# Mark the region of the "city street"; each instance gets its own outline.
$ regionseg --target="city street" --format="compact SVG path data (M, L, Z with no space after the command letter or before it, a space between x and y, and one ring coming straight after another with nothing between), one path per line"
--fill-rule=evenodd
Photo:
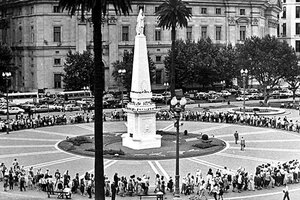
M276 129L264 128L222 123L188 122L184 120L183 125L180 129L195 133L205 133L211 136L217 137L223 140L227 143L227 148L221 152L206 156L180 159L180 172L181 178L189 173L195 175L197 169L201 169L204 176L211 167L215 173L215 169L223 169L225 166L232 171L236 171L239 167L243 167L251 174L255 174L255 167L260 164L284 162L300 158L300 134ZM62 174L68 169L72 179L76 173L82 175L86 172L93 172L94 159L70 154L62 151L57 148L57 143L67 137L72 137L80 135L93 134L93 123L88 124L78 124L62 126L57 126L34 129L29 129L13 132L7 135L3 132L0 136L0 160L10 166L13 160L17 158L20 165L24 165L26 169L32 166L36 169L41 168L43 172L47 169L53 174L57 168ZM174 177L175 169L175 159L157 161L153 160L134 161L112 160L105 159L105 173L111 181L115 172L119 173L119 177L124 176L128 177L134 174L139 178L144 174L150 176L150 184L153 188L155 174L165 175L167 182L170 177ZM239 193L227 192L224 196L228 199L280 199L282 195L282 187L270 189L265 189L258 191L250 191ZM119 122L109 121L104 123L104 130L113 134L117 134L125 131L126 127L124 122ZM41 198L47 196L41 192L34 192L22 193L14 191L10 191L7 193L1 191L0 196L4 195L15 199L22 198L22 195L30 195ZM246 150L241 152L239 144L234 144L233 132L238 131L240 137L244 137L246 141ZM175 131L171 121L157 121L157 128L171 131ZM300 189L296 183L295 185L289 185L292 200L299 198ZM298 110L288 110L285 114L288 118L299 119ZM203 106L217 106L223 104L203 104ZM84 199L88 197L75 196L74 199ZM125 197L124 199L135 199L138 197ZM169 193L166 198L171 199L172 197ZM189 105L190 109L198 105ZM183 194L183 199L188 199Z

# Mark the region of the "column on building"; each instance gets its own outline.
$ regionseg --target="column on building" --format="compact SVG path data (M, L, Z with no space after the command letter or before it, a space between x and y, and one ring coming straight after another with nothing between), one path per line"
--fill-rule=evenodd
M85 21L79 20L78 21L76 29L76 51L81 52L79 53L83 53L83 51L86 51L87 43L87 23Z

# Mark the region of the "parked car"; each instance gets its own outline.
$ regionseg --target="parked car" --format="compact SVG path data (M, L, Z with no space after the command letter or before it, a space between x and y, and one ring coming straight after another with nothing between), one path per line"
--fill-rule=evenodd
M20 114L25 112L25 110L18 107L9 107L8 111L10 115L11 114ZM0 109L0 113L3 114L7 114L7 109L6 107L2 107L4 108Z
M23 109L24 109L25 112L29 112L30 110L34 110L35 106L34 104L30 104L26 103L27 104L21 104L19 107Z
M225 102L226 101L224 97L219 96L215 96L208 99L209 104L210 103L223 102Z
M208 93L204 92L198 92L196 95L196 99L208 99L209 95Z
M160 102L164 100L164 96L161 94L153 93L152 95L152 99L153 101L157 101Z
M185 103L190 104L195 104L195 101L189 98L186 98L186 99L187 102Z
M65 111L80 111L81 108L80 107L75 105L76 104L67 104L65 107Z
M220 96L227 97L231 96L231 93L230 92L226 90L223 90L221 91L222 95Z
M238 101L243 101L244 99L244 97L243 96L239 96L235 99ZM245 97L245 101L248 101L249 99L246 95Z

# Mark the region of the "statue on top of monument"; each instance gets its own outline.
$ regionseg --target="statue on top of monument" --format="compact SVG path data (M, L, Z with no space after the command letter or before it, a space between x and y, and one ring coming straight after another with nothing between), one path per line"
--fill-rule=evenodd
M144 33L144 21L145 15L144 17L143 11L144 10L140 9L139 14L137 18L137 22L136 29L137 35L140 35Z

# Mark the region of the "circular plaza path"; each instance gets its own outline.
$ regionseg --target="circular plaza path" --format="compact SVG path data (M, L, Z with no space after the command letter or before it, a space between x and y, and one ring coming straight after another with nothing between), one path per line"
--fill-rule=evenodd
M197 169L201 169L204 175L211 167L215 173L215 169L223 169L225 165L230 170L235 171L240 167L245 167L249 173L254 173L256 166L265 163L289 161L295 159L300 159L300 134L281 130L237 125L233 124L193 122L185 122L180 129L195 133L205 133L223 140L227 143L227 147L223 151L210 155L180 159L180 176L184 176L189 172L194 175ZM31 129L13 132L8 135L4 133L0 133L0 162L5 162L9 167L12 163L13 159L17 158L20 165L24 165L27 170L31 166L36 169L41 167L43 172L48 168L52 174L58 168L62 174L68 169L72 179L76 173L82 175L86 172L93 172L94 162L94 158L80 156L67 153L62 151L57 148L57 144L68 136L69 137L92 134L94 123L88 124L81 124L40 128L35 130ZM115 172L122 176L128 177L131 175L141 176L144 174L150 176L150 183L153 187L155 174L160 174L165 176L167 180L172 176L174 180L175 166L175 159L161 160L140 160L136 161L128 160L120 160L104 159L105 173L111 181ZM271 189L265 189L258 191L250 191L239 193L228 192L224 195L225 199L237 199L269 200L282 199L282 187L278 187ZM122 132L126 130L126 126L124 122L115 122L109 121L104 124L105 131L116 132ZM31 199L28 195L32 193L23 193L12 191L7 193L3 192L1 183L0 192L0 197L7 197L7 199L18 199L25 195L27 199ZM233 134L237 130L240 136L246 139L246 146L245 151L240 151L240 145L234 144ZM289 185L291 199L300 199L300 184ZM157 121L157 128L171 131L175 131L172 121ZM119 197L116 199L137 199L137 197ZM72 199L89 199L86 197L76 196ZM46 195L42 194L43 199L47 199ZM170 194L166 199L173 199ZM182 196L183 199L189 199L185 196ZM286 117L292 116L290 112Z

